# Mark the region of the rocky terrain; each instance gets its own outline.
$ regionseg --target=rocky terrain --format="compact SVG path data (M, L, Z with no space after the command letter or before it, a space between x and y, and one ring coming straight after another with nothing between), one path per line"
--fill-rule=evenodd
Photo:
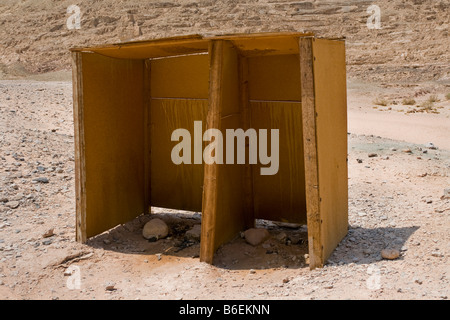
M286 1L282 0L210 1L178 1L94 0L64 1L2 0L0 4L0 299L429 299L448 299L450 292L449 246L450 242L450 113L448 17L448 1L403 0L385 1ZM266 228L271 236L263 243L253 246L239 236L218 250L214 265L199 263L199 241L195 226L201 222L201 214L154 208L152 215L144 215L80 244L75 239L74 147L73 137L72 89L68 48L72 47L194 33L212 34L268 31L315 31L319 36L346 37L348 73L349 233L334 252L324 268L309 271L306 227L281 225L268 221L258 221L258 226ZM155 216L168 225L168 237L156 241L146 240L142 235L143 226ZM71 4L79 5L81 13L81 30L68 30L66 22L70 15L66 10ZM381 29L367 29L366 22L370 14L366 10L373 3L381 8Z
M357 0L344 1L332 0L293 1L287 0L203 0L199 1L181 0L172 1L154 0L150 1L122 0L39 0L2 0L0 4L0 76L21 77L31 75L70 69L69 48L73 47L188 34L215 34L290 31L311 31L322 37L346 37L348 70L349 76L372 81L449 81L450 44L448 40L449 34L449 2L444 0L381 0L377 1ZM368 18L374 13L366 11L372 4L379 5L381 17L381 29L371 29L367 27ZM68 30L67 21L74 12L66 13L70 5L77 5L80 10L80 29Z

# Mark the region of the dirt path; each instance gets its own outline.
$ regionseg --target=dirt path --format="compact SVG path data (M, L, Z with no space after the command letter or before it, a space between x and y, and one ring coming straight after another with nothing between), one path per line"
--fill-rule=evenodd
M167 221L171 230L170 238L154 242L145 241L141 235L142 226L151 217L143 216L92 239L85 246L75 242L75 216L71 84L67 82L0 81L0 299L367 299L447 299L449 295L450 200L442 197L446 188L450 188L450 152L443 149L427 149L424 145L357 134L355 120L365 122L361 128L378 136L367 125L399 121L409 128L417 126L411 117L397 111L394 119L388 111L372 110L372 99L362 90L349 90L350 123L349 152L349 233L332 255L324 268L312 271L308 269L306 234L305 228L293 229L284 228L265 222L273 238L258 247L252 247L239 237L217 251L215 266L199 263L199 244L195 241L183 249L182 243L185 231L200 220L200 216L155 208L155 215ZM396 248L401 254L397 260L383 260L379 252L385 248ZM426 138L441 147L439 138L446 134L445 130ZM414 141L418 135L404 135L406 141ZM441 119L448 110L441 109L437 118ZM42 237L52 229L54 234L46 238ZM437 104L449 108L444 100ZM368 157L368 153L377 153L376 157ZM115 290L106 290L112 284ZM71 270L73 275L63 275Z

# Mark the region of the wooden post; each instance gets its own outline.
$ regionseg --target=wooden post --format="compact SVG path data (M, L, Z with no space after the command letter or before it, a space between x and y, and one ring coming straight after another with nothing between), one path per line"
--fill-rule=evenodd
M303 137L304 148L305 170L307 217L310 269L323 266L323 251L321 235L321 224L319 204L320 200L318 174L317 142L316 129L316 118L313 65L313 44L314 38L308 37L303 37L299 41L301 83L302 101Z
M151 60L144 60L144 69L143 73L144 83L143 95L144 121L144 214L151 213L151 145L151 79Z
M249 73L248 66L248 58L240 56L239 59L239 81L240 99L241 121L241 126L245 132L251 127L251 113L249 99L249 93L248 80ZM244 184L245 226L246 229L254 227L255 223L253 193L253 186L252 167L249 162L250 158L249 149L249 144L246 142L246 153L249 157L246 161L244 167Z
M84 120L83 95L82 70L82 52L72 52L72 72L73 94L74 125L75 159L75 182L76 204L76 239L78 242L85 243L87 239L86 232L86 191L85 158Z
M200 260L211 264L214 256L216 231L216 223L218 202L219 164L208 164L204 163L204 179L202 209L202 224L201 237ZM209 100L209 105L207 117L207 129L214 128L220 128L221 109L222 99L222 81L223 51L224 41L221 40L217 41L211 41L209 50L210 54L210 77Z

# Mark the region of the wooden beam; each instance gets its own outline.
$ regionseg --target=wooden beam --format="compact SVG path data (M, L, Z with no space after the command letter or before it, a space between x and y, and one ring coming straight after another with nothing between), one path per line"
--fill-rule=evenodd
M143 73L144 83L143 95L144 121L144 210L144 214L150 213L151 209L151 84L151 61L147 59L144 62L144 69Z
M323 249L321 235L320 201L318 173L317 143L315 97L313 63L314 58L313 53L313 44L314 38L310 37L306 37L299 40L300 52L300 65L301 81L302 103L303 135L305 167L305 172L307 217L308 239L309 251L310 269L323 266Z
M201 240L200 257L200 261L206 262L212 264L215 247L215 238L218 197L219 169L217 164L208 164L204 163L204 179L202 209ZM221 109L223 88L222 81L223 53L224 41L220 40L210 42L209 52L210 56L210 77L209 100L209 104L207 116L207 129L214 128L220 128Z
M239 57L239 86L240 94L241 126L245 132L251 127L251 114L249 98L249 77L248 58L244 57ZM243 186L244 184L245 225L246 229L253 228L255 224L254 205L253 185L252 168L248 159L247 159L244 166L244 177ZM247 142L245 152L250 158L249 149L249 145Z
M82 71L82 52L72 52L71 56L72 60L72 73L73 95L74 127L75 153L75 182L76 204L76 239L78 242L85 243L87 239L86 232L86 180L85 157L84 121L83 94Z

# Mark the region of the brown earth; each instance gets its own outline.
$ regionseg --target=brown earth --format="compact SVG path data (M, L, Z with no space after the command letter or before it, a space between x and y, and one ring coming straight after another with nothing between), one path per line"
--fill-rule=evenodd
M382 30L369 30L366 26L368 1L180 1L77 1L82 13L81 30L66 30L67 8L72 1L19 1L8 0L0 2L0 80L0 88L0 299L447 299L449 295L449 228L450 198L444 197L444 189L450 189L450 131L448 14L448 1L376 1L382 11ZM145 215L90 240L84 245L75 242L75 215L72 92L70 80L68 48L137 38L162 37L181 34L277 31L316 31L320 36L347 37L349 146L349 233L335 251L324 268L310 271L308 266L306 229L283 227L267 221L259 221L260 226L268 228L272 237L263 244L253 248L239 237L219 249L214 265L199 263L199 241L185 241L185 231L200 221L201 214L154 208L154 214L167 222L170 228L169 238L153 242L146 241L141 235L143 224L151 218ZM381 249L392 248L400 252L399 258L392 260L381 259ZM71 281L80 274L80 288L73 288ZM405 105L405 99L415 99L413 105ZM69 269L76 269L72 276L63 274ZM431 141L438 149L425 147ZM107 290L112 283L115 290Z

